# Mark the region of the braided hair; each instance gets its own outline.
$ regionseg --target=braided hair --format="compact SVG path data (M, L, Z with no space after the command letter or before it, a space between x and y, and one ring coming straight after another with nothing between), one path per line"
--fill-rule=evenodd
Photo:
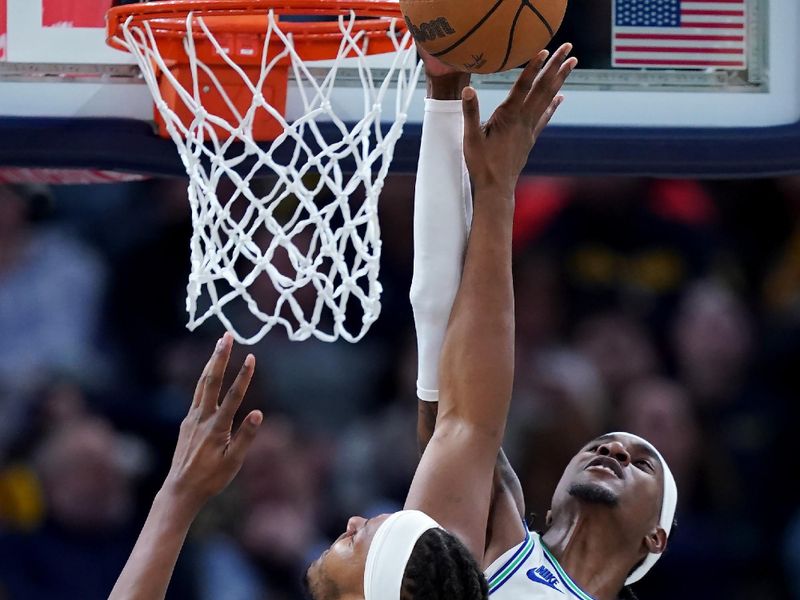
M415 546L406 568L401 589L401 600L488 600L488 584L479 566L468 550L455 536L440 529L432 529L421 536Z

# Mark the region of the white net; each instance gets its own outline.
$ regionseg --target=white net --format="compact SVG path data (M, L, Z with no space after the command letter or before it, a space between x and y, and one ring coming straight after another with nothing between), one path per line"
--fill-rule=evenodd
M182 84L163 60L153 25L127 20L121 43L135 56L170 135L176 144L190 180L188 191L194 228L191 244L191 273L187 291L188 327L193 330L215 315L240 343L255 344L276 326L284 327L290 339L360 340L379 316L381 289L379 278L381 250L378 202L420 75L420 66L411 47L410 33L396 31L394 22L388 32L395 50L387 67L376 70L370 64L369 37L359 28L356 14L337 17L341 39L337 58L321 68L311 68L296 51L292 36L284 32L273 11L263 17L267 43L279 39L284 49L276 54L263 43L259 80L253 80L223 46L201 17L188 14L183 42L191 74L192 85ZM291 64L293 101L303 104L298 117L288 120L261 93L270 71L287 58ZM197 56L195 35L209 38L228 72L241 80L253 101L245 112L237 111L220 80L220 67L213 69ZM362 108L355 123L340 115L354 106L335 106L331 99L346 64L361 86L356 97ZM259 145L252 139L256 112L265 110L281 124L283 132L270 145ZM234 118L209 114L202 102L209 85L216 86ZM194 117L187 123L169 106L160 77L165 79ZM266 170L272 175L267 186L262 179Z

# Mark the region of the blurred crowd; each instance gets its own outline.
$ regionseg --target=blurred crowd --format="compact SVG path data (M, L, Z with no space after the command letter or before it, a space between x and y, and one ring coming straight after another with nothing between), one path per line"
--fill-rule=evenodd
M506 449L522 480L532 527L542 527L551 495L567 461L591 436L622 428L650 439L670 462L680 490L677 526L664 559L635 589L642 600L686 598L771 599L800 598L800 498L795 457L800 385L800 178L723 182L614 179L531 179L520 182L514 235L518 367ZM190 334L184 327L191 224L183 180L155 180L106 186L0 187L0 600L105 599L129 553L154 494L166 472L178 430L200 372L222 329L213 322ZM382 201L384 314L362 343L289 342L279 330L253 348L259 365L245 404L265 411L266 421L235 484L201 513L178 565L169 598L192 600L294 600L302 597L300 578L310 559L342 532L349 515L374 515L400 506L417 461L414 333L408 296L412 259L413 178L390 178ZM249 349L237 348L232 361L240 363Z

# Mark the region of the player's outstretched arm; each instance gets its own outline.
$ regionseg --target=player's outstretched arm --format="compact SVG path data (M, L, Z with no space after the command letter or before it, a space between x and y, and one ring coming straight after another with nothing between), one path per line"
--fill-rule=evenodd
M238 472L263 418L261 411L252 411L245 419L236 434L232 436L232 423L253 375L256 359L249 355L222 402L218 403L223 378L231 352L232 336L226 334L218 343L198 382L192 404L182 424L170 470L161 489L157 494L143 528L129 559L109 596L109 600L155 600L164 598L178 556L192 522L206 502L225 488Z
M414 260L410 297L415 322L418 356L417 394L421 402L436 405L439 392L439 363L448 321L460 282L472 213L472 199L470 183L463 155L463 120L461 94L470 82L470 74L456 71L419 49L425 63L427 90L414 198Z
M425 64L427 91L414 202L414 272L410 296L414 314L418 351L417 393L419 398L417 436L421 457L433 434L438 411L439 365L446 329L461 279L467 240L472 218L472 193L463 154L464 123L461 98L463 90L470 84L470 74L459 71L439 61L420 48L419 52ZM492 509L487 526L487 555L483 558L491 562L494 556L493 547L499 547L504 551L524 538L524 500L519 480L501 449L495 466Z
M435 432L423 456L407 499L406 508L422 509L459 537L478 558L483 557L495 462L503 437L512 388L514 355L514 313L511 271L511 233L514 209L514 188L537 136L549 121L562 99L557 95L576 60L566 58L572 48L568 45L559 49L545 66L546 53L542 53L524 70L507 99L484 126L480 124L477 95L471 87L463 93L465 124L464 153L475 188L474 216L462 278L446 334L440 368L440 403Z

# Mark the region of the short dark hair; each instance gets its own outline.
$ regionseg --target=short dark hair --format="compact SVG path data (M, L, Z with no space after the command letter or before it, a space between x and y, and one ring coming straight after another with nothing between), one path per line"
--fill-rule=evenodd
M432 529L421 536L414 548L406 568L402 583L400 600L488 600L488 584L480 567L467 548L454 536L440 529Z

